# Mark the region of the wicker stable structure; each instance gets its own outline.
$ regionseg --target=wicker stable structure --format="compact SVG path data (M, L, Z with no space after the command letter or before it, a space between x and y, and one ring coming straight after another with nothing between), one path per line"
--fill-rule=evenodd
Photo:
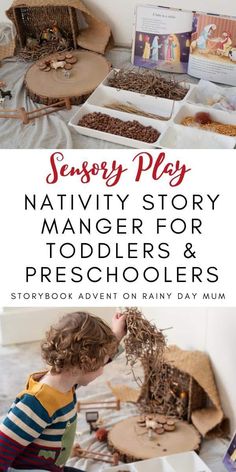
M162 372L157 372L149 366L143 364L144 370L144 382L142 386L139 401L143 407L144 411L147 405L147 412L150 411L165 415L175 416L190 423L193 411L206 407L207 403L207 395L204 390L192 376L166 363L162 367ZM161 391L158 387L158 393L154 386L160 382L160 376L162 376L165 381L165 388Z
M75 9L67 6L45 6L44 8L40 7L29 7L13 8L14 21L17 32L18 41L21 48L25 48L27 38L31 37L39 39L41 33L45 28L45 26L52 24L54 17L60 31L64 33L65 37L68 41L68 46L77 49L77 37L79 33L79 29Z
M75 49L79 47L103 54L108 43L111 33L110 27L104 22L100 20L79 0L26 0L23 2L20 0L14 0L11 7L6 12L7 17L14 23L17 33L18 46L24 49L27 43L27 38L34 38L39 40L42 33L45 29L51 27L56 24L63 36L68 42L70 47Z
M158 380L155 377L155 370L148 366L144 366L144 379L138 401L145 410L145 405L148 405L149 411L176 416L181 419L185 419L194 424L198 431L204 436L211 432L219 434L226 434L228 425L223 412L214 376L209 358L205 353L197 351L184 351L175 346L170 346L165 353L165 363L163 367L163 371L157 373ZM165 389L160 393L154 387L163 383L159 376L163 374L165 381Z

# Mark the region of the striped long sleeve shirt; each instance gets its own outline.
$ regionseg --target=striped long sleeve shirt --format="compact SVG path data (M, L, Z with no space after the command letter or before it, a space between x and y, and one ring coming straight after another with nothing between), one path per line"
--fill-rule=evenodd
M46 373L40 373L31 375L25 390L19 394L10 409L6 418L0 426L0 472L6 472L9 466L18 469L43 469L54 472L61 471L69 456L75 436L77 415L76 412L76 398L74 389L66 393L58 391L46 384L40 383L40 378Z

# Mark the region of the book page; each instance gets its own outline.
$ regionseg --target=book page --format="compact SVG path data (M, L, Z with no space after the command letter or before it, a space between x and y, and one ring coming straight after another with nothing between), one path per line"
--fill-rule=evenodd
M189 74L195 77L216 82L232 85L236 85L236 19L220 17L215 15L194 14L193 23L188 70Z
M137 66L177 73L186 73L187 67L192 25L192 12L187 12L179 10L153 6L138 6L136 10L136 14L135 35L133 43L133 64Z
M236 431L229 446L224 458L223 462L228 472L232 472L236 470Z

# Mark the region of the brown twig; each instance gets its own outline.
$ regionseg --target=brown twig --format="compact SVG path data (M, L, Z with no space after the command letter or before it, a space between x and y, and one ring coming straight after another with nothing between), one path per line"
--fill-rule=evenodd
M108 79L108 85L115 88L137 92L143 94L165 98L178 101L183 99L186 94L188 89L180 84L174 77L169 78L165 78L155 71L142 71L121 69L118 71L114 71L113 76Z
M163 121L167 121L170 120L171 116L172 116L175 102L173 102L171 112L169 116L164 116L155 114L148 112L146 112L143 110L134 105L130 102L123 103L119 102L114 102L104 105L105 108L112 109L128 113L146 117Z
M141 311L136 308L128 308L122 313L126 315L127 335L125 339L126 360L130 366L136 382L141 388L141 393L138 401L141 411L147 413L157 413L170 416L175 416L184 417L186 414L186 406L179 396L180 392L184 384L186 392L188 389L188 379L181 375L179 371L166 364L164 356L166 348L166 340L162 330L159 330L156 326L145 319ZM142 364L144 371L144 377L142 380L135 375L134 368L138 360Z

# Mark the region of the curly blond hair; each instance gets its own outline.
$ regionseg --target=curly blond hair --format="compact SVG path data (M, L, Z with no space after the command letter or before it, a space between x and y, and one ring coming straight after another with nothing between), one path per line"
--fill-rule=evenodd
M41 344L42 357L51 368L52 373L59 373L63 370L68 370L73 367L78 367L83 373L92 372L97 370L104 365L105 356L113 357L116 353L118 348L118 341L111 329L102 319L85 312L78 312L66 315L56 324L52 326L46 334L45 340Z

